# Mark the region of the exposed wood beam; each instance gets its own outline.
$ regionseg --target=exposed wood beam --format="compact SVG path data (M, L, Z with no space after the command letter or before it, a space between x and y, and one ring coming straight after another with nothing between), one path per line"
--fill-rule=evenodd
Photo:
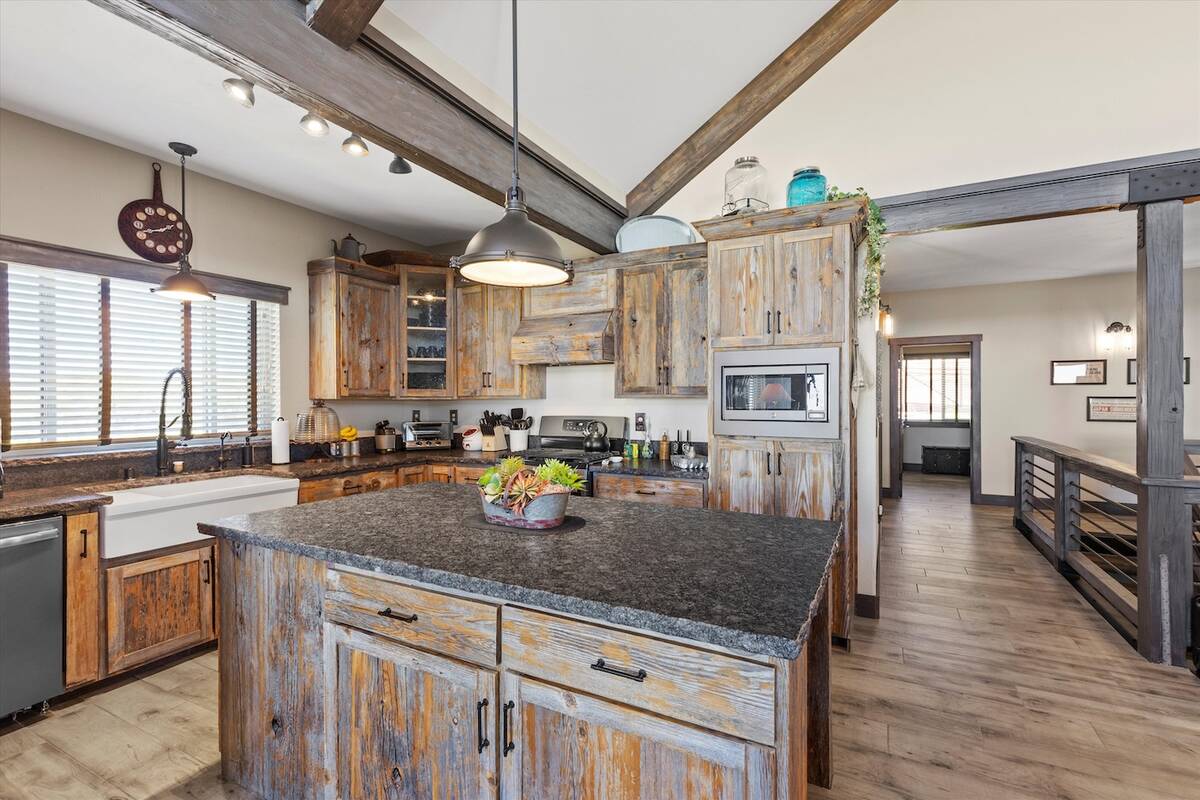
M1200 166L1200 148L1020 176L877 199L890 235L903 235L1046 218L1116 209L1129 202L1130 174L1152 168L1188 166Z
M508 126L474 108L365 37L344 49L308 28L301 4L286 0L90 0L100 6L263 87L476 194L502 205L511 179L511 134ZM596 252L607 253L615 250L615 233L626 217L624 208L538 149L522 147L522 184L532 220Z
M896 0L841 0L836 4L677 148L629 193L626 199L627 212L631 217L655 211L802 85L894 4Z
M347 48L357 40L382 4L383 0L308 0L305 13L308 26L342 48Z

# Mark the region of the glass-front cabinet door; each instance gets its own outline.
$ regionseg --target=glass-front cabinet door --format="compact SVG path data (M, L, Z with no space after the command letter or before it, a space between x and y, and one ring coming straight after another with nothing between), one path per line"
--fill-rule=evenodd
M397 393L402 396L452 397L454 352L453 327L453 279L451 270L439 267L401 267L400 288L402 299L398 386Z

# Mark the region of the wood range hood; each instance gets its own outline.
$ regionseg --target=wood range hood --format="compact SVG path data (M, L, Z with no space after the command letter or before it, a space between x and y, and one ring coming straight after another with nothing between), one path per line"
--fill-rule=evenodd
M513 363L527 365L560 365L614 363L614 340L612 311L606 311L538 318L523 319L511 340L511 355Z

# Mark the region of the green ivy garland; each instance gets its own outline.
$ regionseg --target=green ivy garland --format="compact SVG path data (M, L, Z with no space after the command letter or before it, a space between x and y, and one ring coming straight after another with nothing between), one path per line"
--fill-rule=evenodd
M872 313L878 304L880 292L880 278L883 273L886 225L880 209L863 188L859 187L853 191L841 191L836 185L828 188L827 201L834 201L855 198L866 198L868 210L866 224L866 272L864 276L862 292L859 301L859 316L864 317Z

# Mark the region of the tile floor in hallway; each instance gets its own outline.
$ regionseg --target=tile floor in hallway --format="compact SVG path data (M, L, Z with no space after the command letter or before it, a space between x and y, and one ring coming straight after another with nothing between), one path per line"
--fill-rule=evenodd
M887 501L881 556L882 619L855 621L853 651L835 652L833 680L835 788L809 792L817 800L1195 800L1200 786L1200 682L1187 671L1146 664L1012 527L1009 509L969 506L964 482L949 478L909 476L902 501ZM221 784L218 774L215 653L206 654L52 710L50 714L0 736L0 796L3 800L188 799L250 798L247 793Z

